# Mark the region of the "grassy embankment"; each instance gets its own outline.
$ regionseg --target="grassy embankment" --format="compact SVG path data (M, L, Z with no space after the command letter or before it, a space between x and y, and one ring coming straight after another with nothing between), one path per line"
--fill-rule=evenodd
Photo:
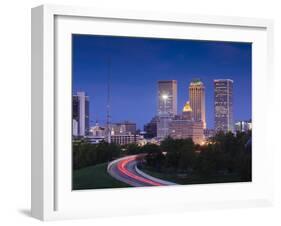
M97 165L91 166L76 170L73 171L73 190L91 189L112 188L119 188L130 187L130 186L122 182L117 180L110 176L107 172L107 163L103 163Z

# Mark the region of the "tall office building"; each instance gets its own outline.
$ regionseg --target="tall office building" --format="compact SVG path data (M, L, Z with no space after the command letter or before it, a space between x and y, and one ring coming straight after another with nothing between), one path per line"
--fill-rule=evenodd
M194 121L202 121L203 123L203 127L206 128L206 121L205 102L205 87L202 81L198 80L194 80L190 83L189 88L189 97L190 103L192 110L192 114Z
M169 123L173 117L177 114L177 81L175 80L167 80L165 81L158 81L158 102L157 113L158 117L157 126L157 137L161 139L166 138L169 134Z
M177 114L177 81L175 80L167 80L165 81L158 81L158 116L173 116Z
M214 94L215 101L214 99L215 104L214 108L215 112L215 129L218 133L218 131L226 132L230 131L233 132L233 80L227 79L216 79L218 80L214 80L214 86L215 96Z
M74 119L77 123L77 128L75 128L73 126L73 135L77 134L77 136L84 136L88 135L89 131L89 97L84 93L86 92L77 92L77 94L75 95L73 95L72 104L73 111L72 115L73 121Z

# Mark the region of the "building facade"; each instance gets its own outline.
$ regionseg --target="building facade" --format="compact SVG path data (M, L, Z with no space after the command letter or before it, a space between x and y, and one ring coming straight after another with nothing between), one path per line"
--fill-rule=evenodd
M193 120L192 108L191 107L188 101L184 106L183 111L181 117L176 117L172 120L170 121L169 126L169 136L174 139L184 139L191 138L195 144L201 144L204 142L203 125L203 121L197 121Z
M157 138L162 139L164 139L169 136L169 125L173 118L172 116L163 116L159 117L159 118L157 122Z
M76 134L78 135L76 136L84 136L88 135L89 131L89 98L86 94L85 92L77 92L77 94L75 95L73 95L72 102L72 119L76 121L77 123L77 128L73 127L73 135Z
M204 128L204 136L206 140L215 136L216 134L215 130L213 129L206 128L205 130Z
M206 128L206 120L205 101L205 87L202 81L198 80L194 80L190 83L189 88L189 97L190 103L192 110L192 114L194 121L202 121L203 123L203 127Z
M215 121L215 129L218 133L218 131L227 132L234 132L233 113L233 80L227 79L216 79L218 80L214 80L214 99Z
M115 123L111 124L111 134L114 135L128 134L135 135L136 133L136 123L131 122L127 121L125 121L123 122Z
M252 130L252 122L250 121L237 121L235 124L235 131L238 132L246 132L250 130Z
M123 134L121 135L112 135L111 138L111 142L119 145L124 145L134 143L138 143L138 142L140 138L140 136L138 135L127 134Z
M105 135L105 127L101 127L97 122L94 127L93 125L90 129L90 136L99 137L105 137L106 133Z
M144 125L144 129L145 133L144 136L146 138L153 138L157 136L157 125L158 117L156 116L157 117L153 117L150 122Z
M77 135L78 137L78 124L77 120L73 119L72 122L72 135L76 137Z
M173 117L177 114L177 81L175 80L166 80L164 81L158 81L158 91L157 112L158 119L157 124L157 137L161 139L163 139L169 135L169 123Z

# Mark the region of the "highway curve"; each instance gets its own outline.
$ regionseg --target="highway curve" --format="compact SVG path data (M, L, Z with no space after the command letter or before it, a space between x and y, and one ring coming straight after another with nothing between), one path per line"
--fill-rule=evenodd
M130 155L132 156L127 156L113 161L108 164L107 170L110 175L116 179L123 182L135 187L152 186L174 185L174 183L167 181L162 180L151 176L143 172L137 168L137 164L140 158L141 158L145 155Z

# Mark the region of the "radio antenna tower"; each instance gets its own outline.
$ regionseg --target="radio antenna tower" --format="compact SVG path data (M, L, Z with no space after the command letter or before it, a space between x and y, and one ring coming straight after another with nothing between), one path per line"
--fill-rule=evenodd
M107 84L107 107L106 124L106 138L108 143L111 143L111 123L110 106L110 93L111 89L110 85L111 79L111 60L109 56L108 61L108 67Z

